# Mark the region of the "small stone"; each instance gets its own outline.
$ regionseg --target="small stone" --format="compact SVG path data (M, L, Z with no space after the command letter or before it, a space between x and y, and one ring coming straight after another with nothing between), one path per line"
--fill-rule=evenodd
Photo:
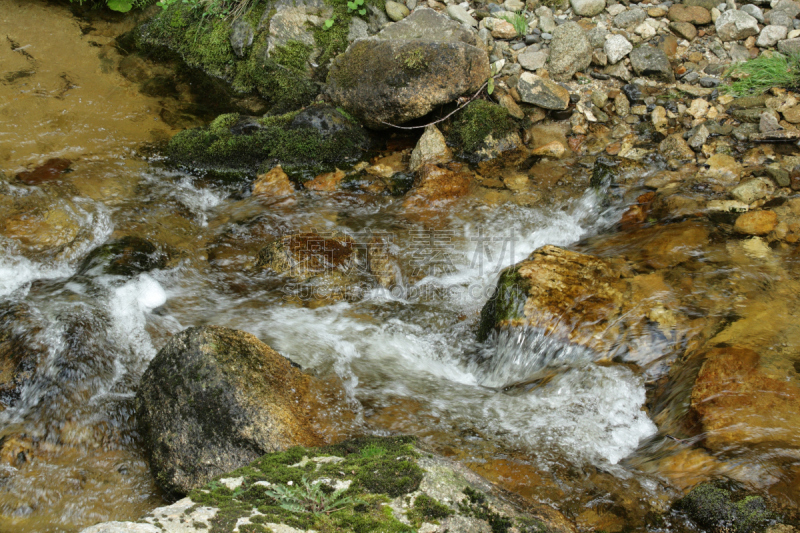
M546 109L559 110L563 110L568 107L570 100L569 92L565 88L550 80L542 78L529 72L524 72L520 77L517 87L517 89L523 102L533 104Z
M678 36L689 41L693 40L697 35L697 30L693 24L686 22L673 22L669 24L669 29Z
M503 4L505 10L513 12L518 12L522 11L526 7L524 2L520 0L506 0Z
M783 111L783 118L788 122L792 124L796 124L800 123L800 105L795 105Z
M776 131L783 129L780 125L778 119L773 112L766 111L760 115L759 128L759 133L768 133Z
M573 12L577 15L587 17L593 17L601 13L605 8L606 3L605 0L570 0Z
M708 130L704 124L700 124L702 125L698 126L688 140L688 143L691 148L696 151L700 151L702 147L706 142L710 134L709 130Z
M656 7L651 7L647 9L647 16L654 18L660 18L666 15L668 11L665 7L659 6L654 6Z
M634 31L637 35L641 36L643 40L648 40L656 35L656 29L646 22L635 27Z
M769 25L762 29L756 42L756 45L762 48L772 47L776 45L778 41L782 40L787 36L788 30L785 26Z
M596 107L601 108L605 107L605 106L608 101L608 95L604 91L600 90L596 90L592 92L591 99L592 102Z
M614 104L617 115L624 118L629 114L630 110L630 106L628 98L623 93L619 93L614 100Z
M329 172L318 175L314 179L304 182L303 185L304 189L319 192L333 192L337 190L346 176L344 171L337 169L333 172Z
M766 174L775 182L777 186L782 187L786 187L790 186L790 179L789 172L786 170L777 166L770 166L765 169Z
M409 165L409 170L415 172L424 165L430 163L446 163L452 160L452 153L447 144L444 136L435 125L428 125L411 154Z
M633 50L630 54L631 65L636 73L641 76L654 78L661 81L668 82L674 81L674 77L672 69L668 59L663 50L650 46L643 45Z
M617 63L630 53L633 48L632 44L622 35L608 35L604 44L604 51L610 63L613 64Z
M659 144L659 151L665 159L684 160L694 160L695 154L680 134L675 133L668 136Z
M731 197L747 204L751 204L756 201L769 196L774 190L774 186L771 181L764 178L757 178L741 184L734 188L730 193Z
M608 6L606 10L612 17L615 17L626 10L627 9L625 5L619 4L614 4L609 6Z
M762 10L758 6L751 4L746 4L741 7L741 10L750 15L754 18L760 23L764 23L764 16Z
M626 28L640 24L648 17L645 11L638 7L636 7L622 12L614 17L613 21L613 25L619 28Z
M779 41L778 46L778 50L783 54L787 55L791 55L800 54L800 38L793 38Z
M669 8L668 19L673 22L686 22L699 25L709 24L711 21L711 13L706 9L699 6L689 6L681 4L674 4Z
M708 88L713 88L718 86L722 81L718 78L708 76L700 78L699 82L701 87Z
M778 221L776 212L768 210L760 210L758 211L749 211L739 216L735 222L734 229L739 233L747 235L766 235L772 231L776 226Z
M507 21L502 19L489 17L482 20L481 24L491 31L491 35L496 39L512 39L517 36L516 30L512 24Z
M281 166L276 166L265 174L259 175L253 185L253 195L269 197L280 197L289 196L294 194L294 188L291 183L287 174L282 170Z
M385 3L385 8L386 12L390 19L396 22L401 20L408 16L410 13L409 9L404 5L398 2L391 0L387 0Z
M758 22L755 18L742 11L736 10L729 10L720 15L715 23L717 34L722 41L736 41L759 34Z
M697 119L704 117L708 113L709 104L707 101L701 98L698 98L693 100L687 112L690 115L694 118Z
M531 154L535 156L551 157L557 159L562 157L566 152L566 148L561 142L557 141L553 141L533 150Z
M527 51L527 50L517 57L517 61L525 70L536 71L544 67L548 58L548 51L543 50L533 51Z
M452 4L447 7L447 14L452 18L460 23L468 25L472 27L478 27L478 21L468 13L468 12L462 5L456 4Z
M651 114L651 120L656 130L660 133L665 133L667 130L669 125L669 121L667 117L667 113L665 108L661 106L656 106L653 110Z

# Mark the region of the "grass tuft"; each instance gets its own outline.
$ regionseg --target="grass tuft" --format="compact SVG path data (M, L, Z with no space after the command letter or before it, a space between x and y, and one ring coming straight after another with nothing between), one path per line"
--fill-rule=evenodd
M518 36L523 36L527 34L528 28L528 22L527 18L523 15L519 13L515 13L508 15L502 15L501 18L512 24L516 31Z
M724 78L728 79L729 83L722 87L723 91L736 96L755 95L761 94L774 87L793 88L800 86L800 55L785 56L777 53L769 55L764 54L757 58L734 65L724 73Z

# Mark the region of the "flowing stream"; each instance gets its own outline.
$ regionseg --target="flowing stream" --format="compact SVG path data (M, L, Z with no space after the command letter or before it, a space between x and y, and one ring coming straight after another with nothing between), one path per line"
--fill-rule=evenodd
M483 344L474 340L477 317L497 282L499 271L546 243L564 246L600 233L617 221L621 211L603 206L593 192L527 207L472 198L424 222L405 215L398 199L351 194L315 195L300 193L295 203L274 204L164 167L157 158L147 159L137 151L205 119L202 100L179 78L165 94L149 93L122 75L132 60L119 53L113 39L134 25L130 18L74 17L66 6L30 0L0 0L0 172L5 173L2 194L7 203L46 206L47 213L29 220L28 239L0 236L0 312L21 314L34 333L25 341L40 347L43 361L13 407L0 412L0 532L74 531L102 520L135 519L163 502L137 446L131 403L141 374L169 336L189 326L212 324L246 330L319 376L337 375L344 384L356 418L329 423L346 433L395 431L416 434L432 448L465 461L482 474L525 496L554 504L574 519L588 508L599 515L625 506L631 524L675 496L675 489L642 465L660 453L665 438L643 408L646 398L645 375L627 366L600 364L589 350L567 345L534 329L496 334ZM336 298L316 286L312 295L301 295L285 278L251 269L256 254L266 241L286 233L348 234L361 243L378 234L388 239L399 283L391 290L366 285L356 297ZM153 241L168 251L169 261L151 272L123 277L85 266L89 251L110 240L132 235ZM69 158L71 171L55 182L30 187L10 179L53 158ZM41 245L44 231L70 234L54 247ZM538 380L535 387L516 386L523 377ZM166 67L146 64L156 72Z

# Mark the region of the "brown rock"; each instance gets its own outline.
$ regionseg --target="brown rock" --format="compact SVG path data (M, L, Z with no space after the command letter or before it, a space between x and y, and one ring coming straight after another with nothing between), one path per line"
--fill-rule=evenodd
M332 192L338 189L342 181L346 176L344 171L337 169L335 172L330 172L319 175L304 184L304 189L320 192Z
M566 149L562 143L558 141L553 141L535 149L531 153L531 155L538 156L543 156L547 157L560 158L566 153Z
M63 175L68 169L71 164L70 160L62 158L53 158L48 160L43 164L31 171L25 171L20 173L16 176L18 180L28 185L38 185L45 182L57 179Z
M683 138L681 134L677 133L668 136L660 143L659 148L660 153L667 159L684 160L694 160L695 155L691 148Z
M740 233L748 235L765 235L769 233L776 227L778 220L777 214L773 211L767 210L760 210L758 211L750 211L743 214L738 217L735 223L735 230Z
M454 172L432 164L426 164L419 170L414 186L402 205L406 208L415 208L434 207L438 204L455 200L469 193L472 175L468 172Z
M294 194L294 188L287 174L278 165L265 174L259 175L253 185L253 194L257 196L272 197L282 197L289 196Z
M675 22L685 22L702 25L711 23L711 14L708 10L700 6L689 6L682 4L675 4L670 7L667 15L670 21Z
M796 124L800 123L800 105L796 105L787 109L783 112L783 116L786 121L792 124Z

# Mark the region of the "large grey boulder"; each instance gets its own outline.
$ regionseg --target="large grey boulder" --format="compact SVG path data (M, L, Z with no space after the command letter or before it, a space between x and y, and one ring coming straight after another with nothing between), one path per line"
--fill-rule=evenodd
M674 81L674 75L668 59L664 51L659 48L652 47L652 46L643 45L631 51L630 56L631 65L638 76L650 77L665 82L670 82Z
M169 494L185 494L216 476L249 463L267 452L278 451L297 445L314 445L320 440L311 429L307 413L312 380L288 360L250 334L222 327L207 326L187 329L171 338L151 362L142 379L135 403L138 427L149 464L158 485Z
M742 11L736 10L729 10L722 13L717 19L715 23L717 34L722 41L734 41L744 39L759 33L758 22L754 17Z
M437 106L451 102L462 95L476 92L487 80L490 74L489 61L486 52L478 47L475 35L450 18L427 8L420 8L400 22L390 25L373 38L356 41L334 61L328 76L326 92L336 105L341 106L371 128L384 129L389 124L401 124L428 114Z
M557 81L568 81L577 72L588 68L591 62L592 48L584 30L577 22L571 21L563 24L553 31L553 38L551 42L550 53L548 60L550 76Z

